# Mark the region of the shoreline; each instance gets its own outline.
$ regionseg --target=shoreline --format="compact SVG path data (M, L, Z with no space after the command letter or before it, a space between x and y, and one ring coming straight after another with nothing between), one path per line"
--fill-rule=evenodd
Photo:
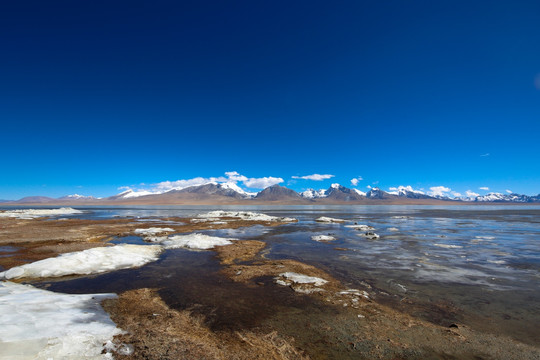
M291 259L267 259L265 250L267 243L257 240L238 240L231 244L207 250L220 270L208 282L199 284L211 288L198 296L231 292L237 297L211 300L195 296L191 301L179 307L174 305L174 296L166 301L160 289L142 288L120 292L118 300L106 300L103 305L118 326L129 333L115 337L115 342L131 344L136 351L131 355L114 354L119 359L145 359L171 357L226 359L235 354L240 359L248 359L254 350L260 357L269 359L344 358L367 359L375 357L384 358L474 358L478 356L499 359L531 359L540 355L539 347L518 342L506 336L480 332L463 324L453 323L446 326L438 325L394 309L373 297L369 288L351 290L322 268ZM109 246L111 239L134 235L134 229L156 226L153 222L133 222L132 218L91 220L71 219L66 220L44 219L0 219L0 246L21 247L22 251L11 252L0 258L0 265L10 267L26 262L53 257L59 254L92 247ZM180 234L211 229L232 229L255 225L276 226L282 223L259 221L231 220L223 224L208 222L193 223L191 218L167 218L160 220L182 222L182 225L165 225ZM236 316L249 316L249 309L255 310L254 306L262 306L264 316L249 326L232 329L216 327L220 322L219 316L228 316L233 323ZM295 273L326 280L323 285L299 285L281 278L282 285L275 278L284 273ZM215 310L221 307L229 309L222 314Z

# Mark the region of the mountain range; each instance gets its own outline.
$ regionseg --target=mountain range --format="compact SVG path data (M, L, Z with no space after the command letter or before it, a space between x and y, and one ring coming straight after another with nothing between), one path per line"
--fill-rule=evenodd
M333 184L327 189L316 190L310 189L300 193L288 188L278 185L270 186L257 193L246 192L234 183L223 183L212 182L204 184L160 192L126 190L116 195L105 198L98 198L76 194L55 198L36 196L27 197L13 201L0 201L4 204L38 204L42 205L51 204L80 205L146 204L150 205L195 204L257 204L272 203L295 204L419 204L468 203L540 203L540 195L532 196L512 193L512 194L491 193L470 198L455 198L431 196L409 187L400 187L391 191L385 191L379 188L371 188L367 193L353 188L348 188L339 184Z

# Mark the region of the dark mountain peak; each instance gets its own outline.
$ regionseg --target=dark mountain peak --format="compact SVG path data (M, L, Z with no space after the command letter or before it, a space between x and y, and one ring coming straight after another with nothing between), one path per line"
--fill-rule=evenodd
M301 199L300 194L293 190L276 184L266 188L260 192L255 196L255 199L260 200L276 201L285 200L296 200Z
M353 189L348 188L339 184L332 184L329 189L326 190L326 198L334 200L343 201L357 201L366 198L357 191Z
M244 191L233 184L209 183L205 184L188 187L180 190L173 190L168 193L189 193L193 194L216 195L230 197L238 199L243 199L249 197Z
M366 195L367 198L376 199L390 199L396 197L396 195L393 195L386 192L380 189L381 188L374 187L369 190Z

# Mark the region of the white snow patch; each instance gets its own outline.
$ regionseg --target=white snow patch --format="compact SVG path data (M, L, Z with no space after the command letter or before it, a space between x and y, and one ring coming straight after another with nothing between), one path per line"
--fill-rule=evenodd
M100 305L101 300L117 297L115 294L93 294L75 295L61 294L35 288L29 285L23 285L10 282L0 282L0 344L0 359L112 359L112 354L108 353L102 354L104 344L112 340L114 336L121 333Z
M229 239L218 237L216 237L198 233L192 233L194 234L170 236L160 243L167 249L180 248L196 249L205 250L214 248L216 246L222 246L232 244L232 241L237 239Z
M312 284L316 286L321 286L327 283L328 281L324 279L317 277L308 276L306 275L293 272L287 272L279 274L280 277L287 279L284 281L286 284L288 279L289 281L290 282L300 284Z
M33 219L41 217L48 217L53 216L64 215L79 214L84 212L79 210L68 207L63 207L56 209L22 209L5 211L0 213L0 217L11 217L21 219Z
M476 239L487 240L492 240L496 238L493 236L475 236Z
M348 289L339 292L340 295L351 295L360 297L360 296L365 298L368 299L369 299L369 295L366 291L355 289Z
M337 239L333 236L327 235L313 235L315 236L311 236L311 240L318 241L333 241Z
M122 244L114 246L94 248L82 251L63 254L56 257L42 260L16 267L0 273L0 279L34 278L57 277L69 275L84 275L100 273L116 270L142 266L152 261L157 260L162 248L154 245L138 245Z
M143 235L144 236L156 235L157 234L169 232L174 232L175 230L171 228L166 228L150 227L152 228L142 229L138 229L134 230L134 233Z
M343 219L332 218L330 217L326 217L322 216L324 217L320 217L314 220L318 222L329 223L342 223L347 221Z
M362 231L369 230L374 230L374 228L370 226L361 224L357 224L353 225L345 225L345 227L354 229L359 230L364 230Z
M197 219L192 219L192 223L193 222L217 221L223 218L231 218L248 221L256 221L279 222L294 222L298 220L292 218L271 216L266 214L253 212L245 212L247 211L239 212L217 210L202 214L197 215Z
M366 238L369 239L378 239L381 237L377 234L372 232L367 232L358 234L356 235L364 237Z
M158 191L138 190L137 191L130 189L127 190L117 195L116 196L123 199L141 197L141 196L154 195L160 194L162 193Z

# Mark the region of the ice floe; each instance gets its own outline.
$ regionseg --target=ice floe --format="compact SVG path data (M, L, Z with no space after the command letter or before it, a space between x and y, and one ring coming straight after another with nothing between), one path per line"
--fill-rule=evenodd
M311 236L311 240L322 242L327 241L333 241L337 239L333 236L327 235L313 235L315 236Z
M463 246L447 244L434 243L436 244L432 244L435 246L448 249L458 249L463 248Z
M475 236L475 239L484 240L493 240L496 238L493 236Z
M142 229L138 229L134 230L134 234L139 234L145 236L149 236L156 235L161 233L174 232L175 230L171 228L166 228L150 227L152 228Z
M347 221L343 219L342 219L327 217L326 217L322 216L324 217L320 217L314 220L318 222L329 223L343 223Z
M63 207L56 209L25 209L9 210L0 212L0 217L6 217L22 219L33 219L41 217L45 217L65 215L70 215L84 213L82 211L68 207Z
M373 240L375 239L379 239L380 237L379 235L373 232L364 232L366 233L356 234L359 236L365 237L365 238Z
M194 234L182 235L177 235L166 238L160 243L167 249L180 248L184 248L205 250L214 248L216 246L222 246L232 244L232 241L237 239L230 239L212 236L207 235L198 233L192 233Z
M308 276L306 275L293 272L280 273L278 278L276 278L278 284L283 285L290 285L291 283L304 284L311 284L315 286L321 286L327 283L328 281L324 279L317 277Z
M374 230L374 228L370 226L361 224L356 224L352 225L345 225L345 227L354 229L363 231L370 230Z
M159 255L162 250L162 246L152 245L138 245L122 244L114 246L94 248L82 251L63 254L58 256L15 267L0 273L0 279L36 278L57 277L69 275L84 275L102 273L115 270L138 267L158 259Z
M399 230L400 229L393 227L391 227L386 230L393 232L398 232Z
M241 211L242 212L228 211L217 210L197 215L196 218L191 220L191 221L195 223L200 222L209 222L218 221L224 218L230 218L239 220L250 221L278 222L294 222L298 220L292 218L271 216L266 214L253 212Z
M105 351L104 344L111 341L113 337L121 332L101 307L100 302L107 298L114 298L116 294L95 294L73 295L56 293L10 282L0 282L0 344L0 359L112 359L112 354Z

